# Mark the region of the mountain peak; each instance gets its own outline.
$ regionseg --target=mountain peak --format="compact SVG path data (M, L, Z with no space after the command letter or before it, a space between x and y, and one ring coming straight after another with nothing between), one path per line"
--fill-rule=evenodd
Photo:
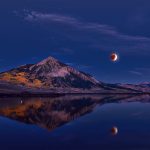
M58 60L50 56L49 57L45 59L38 63L36 64L39 65L52 64L54 64L58 63Z
M32 87L51 88L55 87L66 88L83 88L87 89L91 88L100 87L100 82L95 79L87 74L79 71L69 66L50 56L49 57L36 64L31 65L27 65L13 69L0 75L0 81L8 81L8 82L26 86L27 87Z

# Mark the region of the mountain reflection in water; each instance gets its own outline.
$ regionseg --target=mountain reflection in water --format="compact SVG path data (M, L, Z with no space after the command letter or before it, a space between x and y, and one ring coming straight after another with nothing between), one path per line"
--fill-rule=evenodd
M0 101L0 116L6 117L21 122L28 124L32 124L37 125L50 131L71 121L75 119L88 113L92 112L97 105L103 105L107 103L112 103L133 102L138 102L136 101L145 102L149 102L150 100L150 96L148 95L137 95L139 96L131 95L72 95L74 96L69 95L71 96L66 96L51 98L1 98Z

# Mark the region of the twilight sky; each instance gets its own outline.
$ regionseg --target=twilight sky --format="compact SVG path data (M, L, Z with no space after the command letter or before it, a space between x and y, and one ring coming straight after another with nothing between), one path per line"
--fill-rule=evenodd
M1 0L0 5L0 72L14 67L29 63L35 63L49 56L50 55L78 69L91 74L98 79L105 82L116 83L136 83L150 81L150 8L150 0ZM109 58L110 52L117 52L121 59L116 63L112 63Z

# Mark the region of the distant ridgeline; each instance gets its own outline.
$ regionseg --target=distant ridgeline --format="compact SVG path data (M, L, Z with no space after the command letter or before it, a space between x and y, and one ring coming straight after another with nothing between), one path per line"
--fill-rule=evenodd
M18 67L5 72L0 73L0 93L15 92L21 92L25 91L34 92L38 91L41 92L47 92L70 93L122 93L131 93L140 92L144 91L145 85L143 85L140 87L132 85L107 84L99 81L95 79L95 78L88 74L77 70L59 61L52 57L48 57L48 58L36 64L29 64ZM146 87L148 90L147 86Z

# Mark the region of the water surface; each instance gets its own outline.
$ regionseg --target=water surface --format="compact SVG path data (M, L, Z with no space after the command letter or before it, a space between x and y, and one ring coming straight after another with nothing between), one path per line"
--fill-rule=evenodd
M150 95L137 95L139 96L131 95L78 95L70 96L66 96L53 98L0 98L0 150L8 150L12 149L19 150L55 150L103 150L122 150L126 149L133 150L146 150L150 149ZM114 125L118 128L118 134L114 135L111 133L111 129Z

